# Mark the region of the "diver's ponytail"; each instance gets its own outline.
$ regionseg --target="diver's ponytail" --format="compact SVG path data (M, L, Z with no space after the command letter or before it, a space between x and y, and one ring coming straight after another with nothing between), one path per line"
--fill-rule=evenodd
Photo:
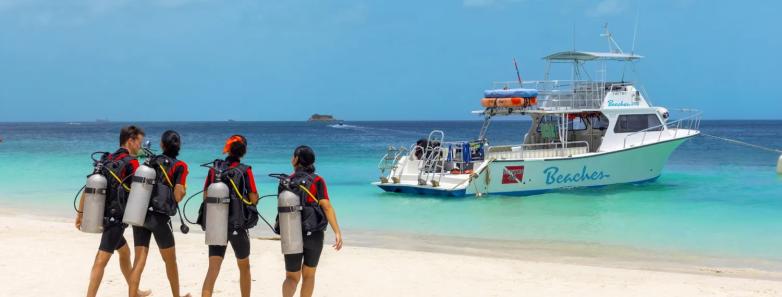
M235 134L230 137L226 142L223 152L227 154L231 157L238 159L241 159L245 154L247 150L247 141L245 137L239 134Z
M296 165L296 168L308 173L311 174L315 173L315 165L314 167L315 159L315 154L311 147L305 145L301 145L294 150L294 157L297 157L298 161Z
M178 155L180 150L181 144L181 138L179 134L175 131L171 130L168 130L163 133L161 137L161 141L163 145L163 153L168 156L175 159Z

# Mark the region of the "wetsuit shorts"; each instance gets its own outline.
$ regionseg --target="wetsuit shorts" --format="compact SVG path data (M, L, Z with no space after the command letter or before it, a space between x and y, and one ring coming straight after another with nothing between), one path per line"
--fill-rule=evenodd
M123 234L126 227L124 224L110 224L112 225L105 226L102 233L101 240L98 250L113 254L114 251L121 248L127 244L126 240Z
M140 246L149 247L152 234L154 237L159 249L165 249L173 247L175 244L174 237L170 221L170 217L164 214L153 213L149 213L146 219L143 227L133 226L134 246L138 247Z
M239 230L235 230L229 231L228 239L233 250L235 255L236 259L239 260L249 257L250 251L250 243L248 231L245 229L241 229ZM226 252L227 246L213 245L209 245L209 257L215 256L224 257Z
M314 232L308 236L304 236L303 241L304 248L303 249L303 253L295 254L288 254L284 255L286 272L299 272L302 268L302 264L308 267L314 268L317 267L324 243L324 231L319 232Z

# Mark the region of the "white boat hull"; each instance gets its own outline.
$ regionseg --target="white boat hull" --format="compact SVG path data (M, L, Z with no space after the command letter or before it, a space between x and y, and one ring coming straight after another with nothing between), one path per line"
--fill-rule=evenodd
M491 194L512 195L531 195L561 189L602 186L616 184L649 182L658 178L671 153L680 145L694 135L608 152L591 153L572 157L523 160L493 160L472 174L444 174L438 187L418 184L417 179L401 177L399 183L374 183L385 191L431 195L456 196Z

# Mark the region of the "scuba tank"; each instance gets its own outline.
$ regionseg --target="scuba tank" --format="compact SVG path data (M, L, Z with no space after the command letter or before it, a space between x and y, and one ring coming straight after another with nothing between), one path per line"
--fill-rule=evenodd
M301 198L292 191L285 189L278 196L279 228L281 239L282 254L296 254L303 253L303 239L301 219L301 213L302 207L300 204Z
M143 149L147 154L147 159L142 165L138 167L133 177L130 192L125 209L122 222L134 226L143 226L145 221L149 204L156 178L156 170L152 168L150 163L153 155L149 148L149 143L148 141Z
M107 190L107 178L101 174L103 169L102 160L95 160L93 153L94 169L92 174L88 176L84 190L83 212L82 223L80 227L80 231L87 233L102 233ZM108 153L103 153L104 159Z
M220 174L215 168L215 182L209 185L206 192L205 209L205 243L208 245L219 245L223 246L227 245L228 237L228 228L229 206L230 202L228 186L220 180Z
M107 184L107 179L99 173L94 173L87 178L86 186L84 190L85 194L84 198L82 223L80 229L82 232L91 233L101 233L103 226L105 204L106 200Z
M301 197L292 190L288 176L284 174L271 174L269 176L280 179L280 191L278 195L278 211L277 232L280 236L282 252L284 254L298 254L303 252L303 235L301 215L302 208L301 201Z

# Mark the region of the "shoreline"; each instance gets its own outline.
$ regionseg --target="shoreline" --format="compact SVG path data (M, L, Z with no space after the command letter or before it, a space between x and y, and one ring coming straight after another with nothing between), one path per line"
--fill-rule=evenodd
M577 265L601 268L611 268L725 277L782 281L782 260L703 254L678 251L665 251L595 243L505 240L420 234L387 231L349 230L342 230L346 244L356 247L462 256L535 262L542 263ZM15 217L53 223L71 223L73 219L51 208L39 214L26 213L18 206L0 204L0 218ZM278 236L270 232L263 221L259 221L259 225L251 230L251 237L257 240L278 242ZM198 225L190 225L190 233L184 236L179 230L179 218L171 217L176 238L184 237L199 237L203 234ZM333 237L329 228L326 237L326 247L330 247ZM130 242L133 233L126 232L125 236Z
M594 266L540 261L354 246L349 243L338 253L328 245L324 247L317 273L316 296L371 296L385 297L408 296L569 296L601 297L652 296L779 296L782 292L782 282L722 275L709 275ZM100 235L78 232L67 219L44 220L31 216L0 211L0 236L4 244L4 257L0 264L0 286L8 296L83 296ZM252 296L278 296L284 275L284 263L278 241L253 239L251 243L251 258ZM200 234L175 234L177 259L182 293L199 294L208 263L207 249ZM153 240L140 288L152 290L154 296L164 296L170 293L164 266ZM216 296L239 296L238 274L233 253L228 251L214 291ZM128 291L114 255L107 267L98 296L123 296ZM125 236L132 246L132 236L126 232Z

